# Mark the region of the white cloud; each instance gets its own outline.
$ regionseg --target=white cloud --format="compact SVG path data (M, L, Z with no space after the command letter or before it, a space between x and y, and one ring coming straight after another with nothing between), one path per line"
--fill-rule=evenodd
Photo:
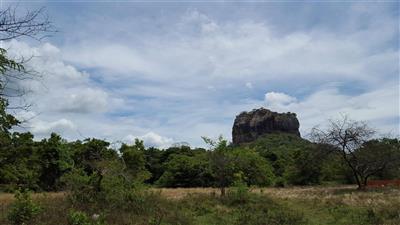
M165 137L158 134L154 132L149 132L145 134L140 136L129 135L125 137L125 141L132 142L137 138L143 141L146 147L152 147L167 148L171 146L174 142L172 138Z
M74 25L60 41L60 46L44 43L36 47L20 42L10 42L10 50L27 55L38 55L31 62L32 67L44 75L39 81L27 81L22 84L34 92L27 99L36 104L32 109L33 119L29 121L33 126L46 127L38 121L50 121L45 124L64 119L74 122L76 132L65 126L69 138L81 138L80 133L86 137L96 137L114 141L131 134L147 139L148 144L166 146L172 141L187 141L194 145L203 145L200 136L216 136L222 134L229 139L234 116L242 111L264 106L280 111L292 111L298 114L303 134L313 126L341 112L346 112L356 119L372 120L381 130L392 130L396 126L391 118L398 118L398 87L389 84L398 83L398 47L393 45L393 41L398 39L398 29L397 16L391 17L384 12L377 12L374 7L367 7L369 20L362 20L350 12L345 24L335 24L337 31L330 26L312 26L302 30L297 27L284 32L277 31L280 27L269 20L259 20L252 16L238 17L234 13L229 20L210 15L206 10L189 10L180 17L178 13L172 13L181 20L169 20L168 13L161 17L143 14L139 20L117 17L127 22L103 19L101 25L88 14L82 22L91 24L78 31ZM323 86L328 83L338 83L344 86ZM280 90L280 92L269 92L264 96L266 90ZM108 27L107 32L100 27ZM83 36L75 36L76 32Z
M342 114L347 114L353 119L366 121L370 123L381 133L386 133L399 134L400 132L398 125L400 112L399 99L399 86L391 84L357 95L350 95L342 94L338 89L333 87L320 90L308 96L302 100L296 102L292 101L295 98L280 92L277 99L278 104L265 104L270 108L277 111L284 112L289 111L297 113L301 126L302 134L308 133L313 126L326 123L328 119L335 118ZM285 103L291 102L289 104L280 104L281 100ZM274 93L275 98L278 93Z
M60 100L57 104L60 111L71 112L82 113L99 112L103 112L107 110L108 104L109 102L107 93L101 90L97 89L86 88L82 88L76 90L68 95L64 96Z
M265 99L267 106L273 107L276 106L282 106L290 104L296 102L296 98L283 93L277 92L269 92L265 94Z
M32 125L32 129L31 129L34 134L44 135L48 135L53 132L55 132L62 135L69 131L73 130L77 129L76 128L75 124L71 121L63 118L59 120L51 122L44 121L38 120L34 121L31 125Z
M287 80L309 82L316 84L341 80L361 81L370 85L377 81L377 76L382 76L382 68L390 73L383 76L392 76L393 72L397 71L398 50L388 49L381 51L375 51L376 41L372 40L366 41L364 37L356 33L331 33L321 30L314 30L310 32L304 32L298 31L281 36L271 31L271 25L248 20L232 23L215 21L195 10L189 12L175 28L182 33L182 38L170 39L168 35L158 37L142 35L141 45L106 43L95 41L77 43L73 48L65 48L65 59L79 65L91 68L95 67L118 73L117 77L104 79L140 79L158 81L167 83L166 89L174 82L180 82L198 84L198 87L211 79L217 82L223 82L229 79L233 82L242 82L250 77L256 82L262 80L271 80L275 82ZM212 23L212 34L199 32L194 35L190 34L191 29L211 26ZM373 32L380 27L367 27L367 31ZM389 41L393 36L389 35L380 42ZM178 32L172 28L171 33ZM359 41L364 41L362 46Z

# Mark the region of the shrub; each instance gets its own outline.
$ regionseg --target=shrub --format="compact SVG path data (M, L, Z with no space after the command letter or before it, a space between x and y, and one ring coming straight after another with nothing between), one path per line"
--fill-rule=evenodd
M249 188L243 179L243 173L236 173L235 176L236 180L228 193L227 197L229 203L234 205L237 204L243 204L249 201L250 195Z
M91 222L89 218L86 214L86 213L78 211L71 211L68 218L68 224L71 225L91 225Z
M31 197L30 196L30 192L26 191L27 190L23 190L21 191L17 191L15 194L15 201L16 202L12 203L11 208L9 212L8 217L9 222L13 225L22 225L29 224L40 211L40 206L32 201Z
M72 211L69 213L68 220L68 225L106 225L103 220L104 220L100 215L96 214L95 214L90 218L85 212L77 211Z

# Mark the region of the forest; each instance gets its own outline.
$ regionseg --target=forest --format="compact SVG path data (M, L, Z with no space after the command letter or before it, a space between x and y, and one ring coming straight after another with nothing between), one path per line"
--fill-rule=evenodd
M376 134L366 121L351 120L347 115L330 121L327 128L314 128L307 139L283 131L266 134L254 141L241 144L233 144L221 136L216 139L202 137L208 148L194 148L185 144L178 144L164 149L145 146L142 140L136 139L134 143L122 143L116 146L105 140L94 138L79 140L67 140L55 132L40 141L31 133L14 130L24 123L14 115L9 104L15 93L10 81L32 75L23 62L8 56L6 48L0 50L0 224L23 225L31 224L90 225L123 224L237 224L245 225L292 224L400 224L400 204L398 187L369 188L368 180L400 180L400 139L396 137L384 137ZM39 34L51 31L50 21L38 20L42 11L34 11L19 19L11 9L0 13L0 32L5 34L3 41L20 37L35 37Z

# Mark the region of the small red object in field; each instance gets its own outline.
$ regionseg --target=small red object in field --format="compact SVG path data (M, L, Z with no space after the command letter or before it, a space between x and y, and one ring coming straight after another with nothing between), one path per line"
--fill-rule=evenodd
M380 187L391 186L395 186L400 187L400 180L371 180L367 181L367 187Z

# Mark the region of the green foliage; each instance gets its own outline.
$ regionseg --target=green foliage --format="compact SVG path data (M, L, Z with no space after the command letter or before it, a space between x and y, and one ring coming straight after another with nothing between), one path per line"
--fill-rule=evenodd
M0 162L0 183L5 184L5 189L11 191L18 188L26 188L34 190L40 189L38 185L40 173L41 163L37 153L36 155L37 148L33 139L33 135L29 133L14 133L3 142L0 146Z
M39 144L37 152L41 167L41 174L39 178L39 185L42 190L51 191L55 191L61 189L59 179L64 173L72 169L74 164L72 157L72 153L68 147L67 142L58 135L54 133L52 133L49 139L43 139Z
M123 159L126 166L126 168L130 176L131 176L135 179L143 181L149 178L150 176L149 172L146 170L145 165L146 164L144 152L145 148L143 144L143 141L136 139L134 145L132 145L122 144L122 145L119 151L122 155L122 159Z
M235 174L241 174L243 182L248 186L253 185L261 186L265 186L273 184L275 175L274 175L272 166L265 158L261 157L258 153L251 149L235 148L228 153L233 156L234 160Z
M71 211L69 214L68 220L68 224L71 225L91 225L91 221L87 215L86 214L86 213L78 211Z
M98 173L87 174L83 169L75 169L63 176L62 180L68 185L69 193L69 198L72 204L79 207L88 207L101 210L113 209L128 210L139 213L146 209L147 203L151 203L148 200L152 198L152 193L146 190L141 180L137 180L131 177L122 161L115 160L113 161L107 161L102 164L97 166Z
M12 225L26 225L30 224L36 215L40 212L41 208L37 204L33 202L28 191L24 190L25 191L17 191L15 194L15 200L12 204L10 210L8 214L8 219L11 224Z
M92 217L89 217L85 212L79 211L70 211L69 215L68 216L68 225L106 225L102 216L98 214L93 214Z
M0 96L0 133L3 135L1 136L9 134L9 130L14 126L19 124L20 122L12 115L7 112L8 102L7 100ZM0 83L0 90L2 88ZM1 67L1 61L0 63L0 69ZM0 53L0 57L1 59L1 55Z
M232 204L242 204L246 203L249 199L250 198L250 194L248 185L244 181L244 177L243 173L236 173L235 176L235 180L232 187L230 189L227 196L231 203Z
M264 137L260 138L254 142L246 145L246 147L252 149L257 152L267 160L272 166L275 178L275 185L280 187L288 185L302 185L319 184L323 182L335 180L343 181L343 176L337 176L337 174L343 172L340 158L335 157L326 146L314 144L295 135L280 133L273 134L269 134Z
M225 188L230 186L234 182L235 166L235 159L233 155L229 152L232 148L228 146L227 141L220 136L217 142L207 138L203 138L204 141L211 146L210 163L210 167L215 183L216 187L220 188L221 196L225 196Z
M1 48L0 49L0 73L3 74L8 71L16 70L17 71L25 71L25 70L24 66L20 63L16 62L16 61L11 59L7 56L7 52L5 49Z
M359 149L354 153L358 160L359 172L363 174L367 179L374 176L379 179L400 179L400 143L399 139L394 139L384 138L382 139L376 139L368 141Z
M211 172L209 167L209 163L208 158L206 153L200 153L192 156L184 155L180 155L174 154L170 156L168 161L164 165L165 170L163 174L157 182L158 185L166 187L201 187L210 186L212 181Z

